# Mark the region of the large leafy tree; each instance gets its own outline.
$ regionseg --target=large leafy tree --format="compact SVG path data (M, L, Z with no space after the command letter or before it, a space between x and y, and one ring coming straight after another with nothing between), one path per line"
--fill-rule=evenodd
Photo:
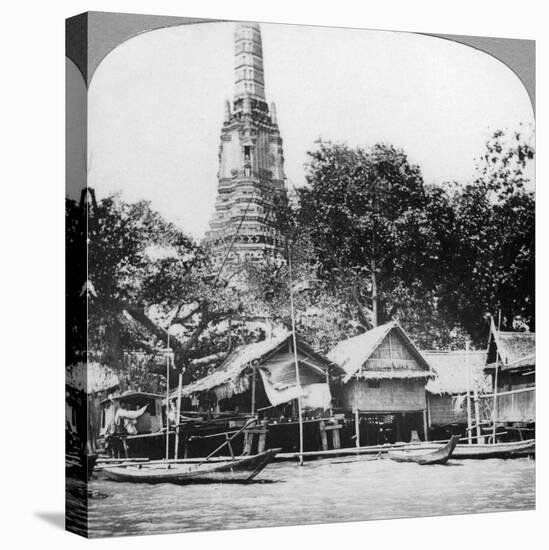
M426 213L428 199L419 168L409 162L404 152L390 145L378 144L369 149L353 148L343 145L320 142L317 149L311 152L307 179L308 187L301 192L300 223L309 234L318 258L321 262L323 276L349 289L360 313L361 320L366 326L381 323L398 314L403 303L395 299L395 291L405 285L409 291L419 285L429 288L433 283L431 265L436 249ZM406 300L414 299L410 292Z
M496 131L487 142L485 152L479 159L474 180L463 187L452 186L436 191L436 199L431 202L431 215L441 247L440 269L441 277L439 289L440 304L448 318L458 319L479 344L486 336L486 315L501 312L502 328L509 330L522 323L535 330L535 260L534 256L535 220L535 199L529 175L531 161L534 157L534 149L528 134L522 130L513 132Z
M78 322L72 322L85 350L87 340L89 358L122 368L124 351L146 353L153 364L155 358L161 357L167 342L167 331L171 326L170 346L173 350L175 366L196 377L223 358L231 347L252 336L242 329L235 335L232 327L237 324L243 310L242 292L227 285L217 274L203 250L177 227L168 222L145 201L128 204L114 195L98 201L67 202L67 251L69 262L73 255L82 264L82 250L87 251L87 274L85 267L73 273L69 269L67 280L68 303L74 304L70 311L87 312L87 328ZM74 353L68 358L69 363L84 359Z
M354 149L344 145L321 143L310 155L308 187L301 192L301 208L297 214L299 228L308 238L320 267L318 271L332 293L347 291L347 301L354 304L363 329L398 315L422 348L462 347L468 338L481 347L485 342L487 314L501 311L503 328L512 329L521 321L534 330L534 198L528 167L535 153L528 132L522 129L515 132L496 131L486 143L485 152L479 157L474 179L468 184L424 185L418 167L410 164L404 152L391 146L379 144L369 149Z

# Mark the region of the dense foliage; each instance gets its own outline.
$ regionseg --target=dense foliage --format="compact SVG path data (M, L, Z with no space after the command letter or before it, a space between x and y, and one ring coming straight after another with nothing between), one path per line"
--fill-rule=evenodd
M369 149L354 149L344 145L320 142L310 156L308 187L301 192L300 210L297 215L302 232L309 234L319 266L318 274L335 287L353 289L358 319L366 312L366 324L377 324L398 316L423 348L462 347L465 339L470 338L480 346L484 345L487 331L487 316L501 311L503 328L510 329L518 325L534 328L534 197L527 174L527 165L534 155L533 147L521 132L510 134L498 131L487 141L485 154L480 158L474 180L466 185L425 186L419 168L409 163L404 152L388 145L378 144Z
M113 195L98 201L77 203L67 199L67 303L72 314L66 321L73 334L80 334L80 340L70 337L71 348L79 347L85 350L87 337L88 359L123 369L127 367L126 355L135 355L130 362L143 364L146 369L164 372L167 337L170 328L170 347L173 351L175 366L186 371L186 376L197 376L223 358L232 346L257 337L240 322L245 294L215 278L216 273L204 251L178 228L165 220L145 201L129 204ZM202 358L212 355L212 363L203 362L200 369L193 368L193 360ZM84 360L85 355L72 352L66 356L69 363ZM70 261L78 258L81 269L72 271ZM86 230L87 234L87 276L86 280ZM86 332L85 320L86 310L88 323Z
M269 325L291 327L290 290L292 286L298 331L319 351L326 352L340 340L397 317L421 349L462 348L468 338L481 348L486 344L487 316L501 311L502 328L535 327L534 258L535 203L527 166L535 154L527 134L497 132L490 138L470 184L425 185L419 167L410 163L404 151L382 143L367 149L320 141L310 156L306 187L277 205L278 229L287 243L285 261L268 260L244 265L230 278L218 274L205 251L177 227L167 221L145 201L129 204L114 195L96 202L90 189L79 203L67 199L67 359L70 364L85 360L89 345L89 358L123 369L125 353L137 353L146 369L163 372L168 327L177 368L185 370L187 379L199 377L216 366L237 345L265 337Z

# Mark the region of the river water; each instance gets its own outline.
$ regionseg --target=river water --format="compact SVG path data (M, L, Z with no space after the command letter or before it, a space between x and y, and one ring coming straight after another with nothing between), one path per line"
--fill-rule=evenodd
M89 499L89 537L97 537L260 527L395 518L533 509L535 505L535 460L526 458L452 461L443 466L420 466L416 464L397 463L387 459L374 460L363 457L349 457L306 462L303 467L287 462L271 464L250 484L224 484L179 486L167 484L147 485L114 482L99 478L90 482L91 493L102 497Z

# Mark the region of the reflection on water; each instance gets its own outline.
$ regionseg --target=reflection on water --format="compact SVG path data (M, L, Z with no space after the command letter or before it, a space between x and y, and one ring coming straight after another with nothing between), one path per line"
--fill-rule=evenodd
M113 482L98 478L90 482L89 490L107 494L109 498L88 500L90 537L245 528L422 516L533 509L535 505L535 461L527 458L508 460L495 459L485 460L451 461L445 466L420 466L416 464L397 463L387 459L376 460L340 459L307 462L303 468L294 463L280 463L269 465L251 485L224 484L179 486L167 484L153 486Z

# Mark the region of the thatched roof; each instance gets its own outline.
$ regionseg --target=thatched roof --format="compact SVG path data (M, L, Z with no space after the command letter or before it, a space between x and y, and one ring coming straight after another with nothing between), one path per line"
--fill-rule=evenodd
M521 332L497 331L492 321L485 369L494 369L498 353L500 360L500 367L504 370L531 368L535 368L535 333L529 332Z
M344 370L343 382L346 382L354 375L367 379L413 378L427 378L431 376L430 366L397 321L393 321L359 335L350 338L339 343L327 354L328 358ZM401 348L396 356L391 353L377 353L380 346L391 334L395 335Z
M526 367L535 368L535 353L526 356L513 362L506 365L506 368L519 368Z
M240 346L233 351L218 368L208 375L187 385L182 388L182 395L189 396L195 393L214 390L219 398L227 398L245 391L249 388L249 367L261 363L285 347L292 336L292 333L285 332L276 337L252 344ZM318 354L297 335L296 340L298 350L328 370L332 365L326 358ZM174 397L177 392L172 393Z
M476 388L479 392L488 392L491 388L491 379L483 371L486 359L486 351L470 351L461 350L457 351L422 351L423 355L434 371L435 377L427 383L426 390L432 394L460 394Z

